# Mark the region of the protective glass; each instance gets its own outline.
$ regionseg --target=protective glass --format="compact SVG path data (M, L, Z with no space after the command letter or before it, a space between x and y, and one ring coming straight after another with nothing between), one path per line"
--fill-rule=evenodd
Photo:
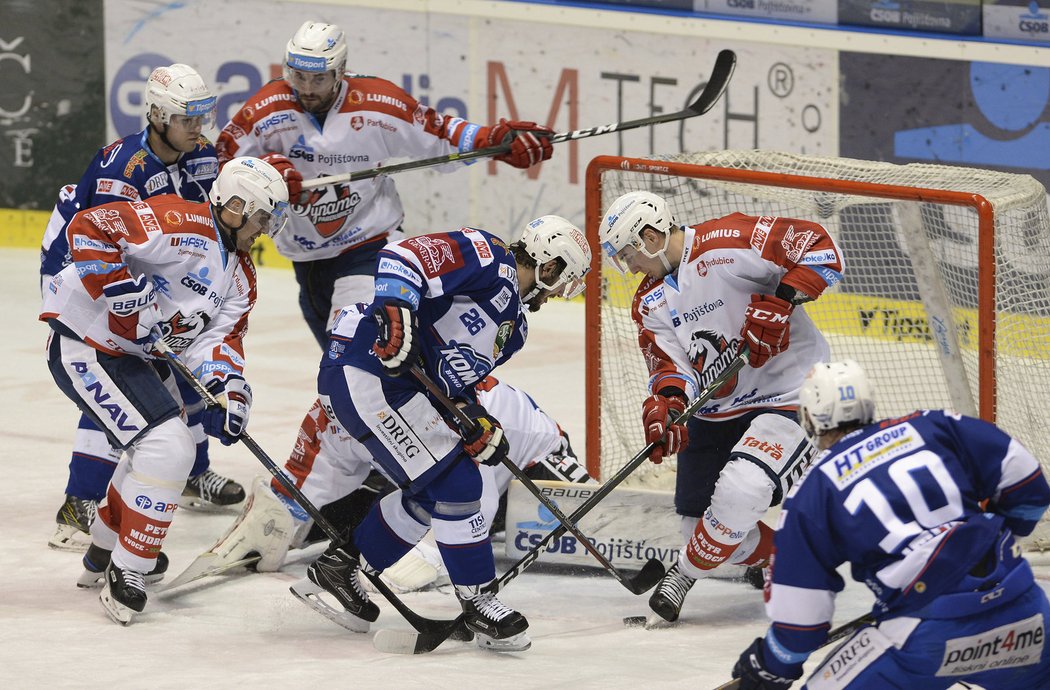
M557 296L567 299L572 299L582 294L585 288L585 277L573 278L566 277L564 269L557 279L549 284L542 279L539 274L539 266L536 269L536 282L537 286L547 291L553 296Z
M614 249L613 245L608 242L603 243L602 246L606 261L611 266L621 274L625 275L630 272L630 263L639 251L640 241L636 241L627 245L618 251Z

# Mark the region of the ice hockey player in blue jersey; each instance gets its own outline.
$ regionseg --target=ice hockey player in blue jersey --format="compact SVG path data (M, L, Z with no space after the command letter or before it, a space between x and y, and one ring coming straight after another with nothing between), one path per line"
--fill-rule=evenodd
M392 243L379 252L373 303L345 308L336 323L318 375L318 396L327 415L372 452L372 465L400 488L375 503L348 543L330 547L291 590L304 602L329 617L343 614L320 601L323 592L335 597L346 611L359 620L362 633L378 617L378 608L361 587L358 570L363 566L378 572L399 561L431 528L466 616L465 624L476 633L480 646L498 651L520 651L528 648L527 620L482 588L496 577L487 521L481 511L482 479L476 463L496 465L508 454L508 444L499 423L477 401L474 386L523 347L527 336L526 310L536 311L552 294L570 298L580 293L592 256L584 234L562 217L544 216L528 224L519 240L509 245L486 231L468 228L452 232L422 235ZM417 365L475 421L475 432L462 438L442 406L434 402L411 370Z
M811 689L943 689L961 681L991 689L1050 687L1050 647L1045 639L1050 606L1015 538L1030 534L1050 503L1050 489L1037 459L1014 439L990 423L941 411L921 410L900 418L874 422L872 387L856 361L816 364L801 389L801 419L816 446L825 451L787 498L775 538L775 551L766 609L773 623L764 638L757 638L741 656L732 672L742 690L787 688L802 675L804 661L827 639L836 595L845 585L836 568L849 562L854 580L865 583L875 596L872 625L861 628L823 661L804 686Z
M175 194L191 202L206 201L219 167L214 146L201 132L214 126L216 99L195 69L181 63L156 68L148 78L144 95L147 126L141 131L119 139L99 150L77 184L64 186L44 234L41 251L41 282L42 288L72 260L65 227L76 212L116 201L140 201L163 194ZM64 502L58 512L56 532L48 542L55 549L83 551L89 544L88 528L120 457L120 450L111 448L105 434L86 416L81 417L75 437ZM183 397L201 408L189 410L197 445L197 458L185 491L185 502L192 507L208 508L238 503L245 497L242 486L210 470L207 439L198 421L204 409L196 395L186 386Z

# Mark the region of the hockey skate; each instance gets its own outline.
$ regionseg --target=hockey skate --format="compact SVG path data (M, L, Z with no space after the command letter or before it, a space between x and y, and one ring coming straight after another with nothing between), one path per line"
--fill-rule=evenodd
M204 511L211 511L216 510L239 503L245 499L245 491L242 485L233 480L218 474L209 468L199 475L189 478L183 491L181 505L190 509Z
M527 633L528 621L522 614L506 606L492 593L483 591L483 585L455 585L456 593L464 612L464 625L475 634L475 641L479 647L495 652L514 652L525 651L531 647L531 641Z
M657 586L655 591L649 599L649 606L659 617L668 622L677 622L686 595L697 580L682 573L679 564L675 563L669 570Z
M91 539L89 531L90 525L97 513L97 501L82 499L67 495L65 501L58 511L56 518L57 527L54 535L50 538L48 543L51 548L62 550L81 552L85 551L91 544Z
M81 588L95 588L103 585L105 581L105 572L111 561L111 551L91 544L83 558L84 571L77 580L77 586ZM162 580L168 568L169 560L165 553L159 552L155 566L151 571L143 575L144 584L153 584Z
M351 543L340 547L330 546L307 570L307 577L291 586L290 591L306 605L343 627L354 632L369 632L370 623L378 619L379 607L370 600L360 581L359 571L362 566L359 552ZM327 602L321 593L335 598L343 610L338 609Z
M767 569L760 566L747 566L744 575L744 580L754 588L759 590L763 590L765 585L765 576Z
M125 626L130 623L135 613L141 612L144 608L147 600L145 586L144 574L137 571L122 568L110 562L105 571L106 584L102 588L99 598L104 610L113 621Z

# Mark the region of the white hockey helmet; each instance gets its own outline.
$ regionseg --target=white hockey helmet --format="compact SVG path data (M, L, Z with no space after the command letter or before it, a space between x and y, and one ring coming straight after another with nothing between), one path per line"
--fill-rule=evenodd
M146 113L147 119L155 106L159 114L160 124L165 125L169 124L173 115L189 118L201 118L202 129L214 126L217 99L210 91L197 71L188 65L177 63L167 66L162 66L153 70L148 79L145 94Z
M665 254L672 230L677 228L678 224L667 202L655 194L645 191L633 191L619 197L608 207L599 229L599 240L606 259L619 273L627 273L629 252L623 252L628 247L650 258L661 258L666 269L671 270ZM664 235L663 247L654 253L650 253L645 247L641 235L645 227L651 227Z
M284 71L285 80L291 81L289 72L294 69L303 72L324 72L333 71L336 77L341 77L345 71L347 59L347 46L344 33L337 25L308 20L302 24L287 44Z
M873 388L864 371L856 361L850 359L838 362L818 363L810 370L800 390L800 420L809 438L816 438L843 425L864 425L873 422L875 411Z
M235 198L244 202L241 227L253 216L269 237L275 237L283 228L287 220L288 198L287 186L282 177L271 164L255 157L238 157L229 161L221 168L209 194L209 200L214 206L222 207Z
M585 285L585 277L591 266L592 254L584 233L566 219L553 215L546 215L529 222L526 226L518 242L530 257L536 261L535 271L536 287L553 292L565 286L560 295L566 299L572 299L583 292ZM561 259L565 265L558 277L553 283L547 283L540 276L541 266L553 259Z

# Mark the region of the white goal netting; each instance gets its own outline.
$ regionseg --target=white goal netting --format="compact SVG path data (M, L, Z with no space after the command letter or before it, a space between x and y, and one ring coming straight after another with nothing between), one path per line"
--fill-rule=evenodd
M834 358L853 357L863 364L876 385L879 417L895 416L919 408L944 408L992 419L1023 442L1050 470L1049 409L1045 398L1050 382L1050 226L1045 188L1032 177L971 168L922 164L903 165L762 151L721 151L646 160L603 157L593 160L588 173L587 227L594 244L602 212L618 196L632 190L649 190L669 200L680 223L694 224L734 212L804 218L820 222L834 235L847 260L844 281L805 308L829 340ZM603 268L588 284L588 327L589 424L598 426L587 445L591 471L608 477L644 446L639 413L648 377L630 315L630 299L640 279ZM646 464L629 481L637 485L673 487L673 462L658 467Z

